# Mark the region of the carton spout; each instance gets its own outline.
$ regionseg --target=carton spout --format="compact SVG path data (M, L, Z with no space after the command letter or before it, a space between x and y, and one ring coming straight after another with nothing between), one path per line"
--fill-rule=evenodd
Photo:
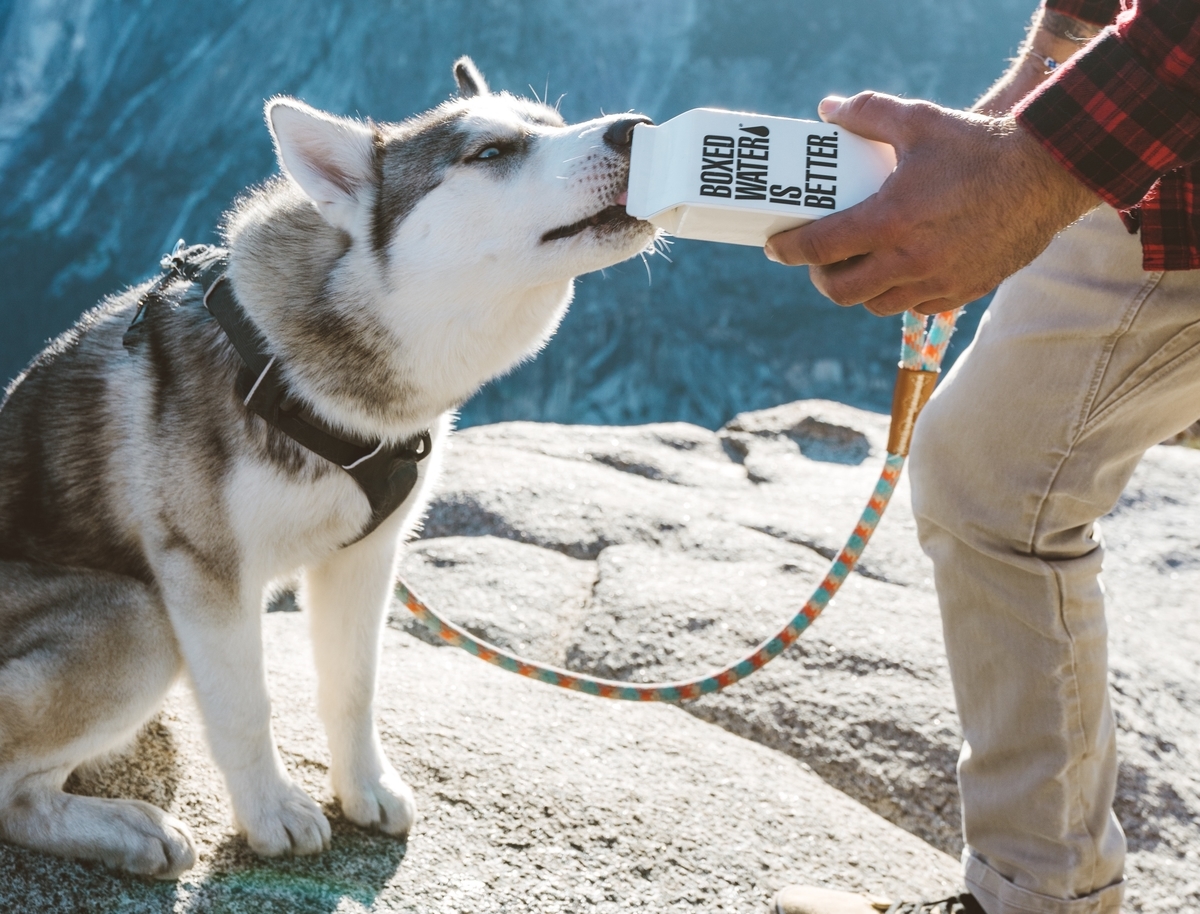
M626 205L627 213L636 218L650 220L656 213L652 209L655 199L661 195L655 192L663 183L662 165L669 167L668 157L659 155L657 139L660 127L642 124L634 128L631 152L631 160Z

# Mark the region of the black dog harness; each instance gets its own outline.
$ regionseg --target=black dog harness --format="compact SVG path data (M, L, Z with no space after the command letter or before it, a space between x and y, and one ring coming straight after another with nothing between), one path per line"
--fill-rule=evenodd
M140 340L148 308L162 298L161 292L177 277L199 285L204 291L203 302L209 313L215 318L243 363L236 380L236 394L246 407L306 449L335 464L352 477L368 499L372 514L364 529L350 543L360 541L387 519L410 494L418 479L417 464L431 452L431 439L428 430L390 447L383 440L369 441L346 437L332 429L289 394L283 382L281 360L267 351L262 335L238 304L227 275L228 251L208 245L184 246L182 241L162 261L163 274L139 301L138 310L122 340L127 349L134 349Z

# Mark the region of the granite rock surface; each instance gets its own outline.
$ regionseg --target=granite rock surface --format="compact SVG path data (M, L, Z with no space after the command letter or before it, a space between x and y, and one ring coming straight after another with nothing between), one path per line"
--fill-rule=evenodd
M609 429L514 423L470 429L460 435L438 500L405 568L411 583L456 620L508 647L576 669L612 678L649 681L690 676L743 655L774 631L804 602L856 520L878 474L886 439L886 417L826 401L803 401L736 417L715 434L683 423ZM931 568L918 546L904 479L859 568L826 612L793 648L739 686L684 706L689 713L804 762L829 783L933 846L957 856L962 846L954 768L961 742L943 649ZM1130 841L1128 909L1146 911L1200 910L1200 777L1190 760L1200 756L1200 618L1195 599L1200 572L1200 450L1159 446L1148 453L1116 509L1099 524L1105 543L1113 692L1122 758L1116 809ZM536 574L502 572L508 583L483 603L460 601L457 595L483 579L549 552L579 560L537 613L552 630L539 636L527 621L497 637L504 591ZM444 567L451 550L462 550L452 568ZM592 585L580 607L580 579Z
M182 684L128 755L72 780L72 790L155 801L190 822L200 851L199 865L176 884L151 884L0 844L0 911L394 912L764 911L771 892L797 879L888 894L931 896L957 886L958 801L953 772L959 739L929 568L916 543L906 485L902 484L861 568L800 643L744 683L681 708L606 702L515 677L431 640L397 604L386 633L379 713L386 750L416 791L421 819L405 845L342 821L325 783L327 750L316 719L304 613L274 612L264 619L277 739L292 774L326 805L334 826L334 849L318 858L261 861L236 837L190 696ZM558 426L518 423L473 428L457 435L422 538L409 547L401 572L414 589L445 614L489 640L542 660L614 678L648 681L697 673L746 652L785 621L807 596L854 521L879 472L886 419L834 403L804 401L737 417L716 433L681 423L631 427ZM1200 752L1200 625L1194 597L1200 579L1200 451L1156 447L1147 457L1117 509L1105 521L1114 696L1122 757L1118 811L1130 839L1129 911L1200 910L1200 779L1190 763Z

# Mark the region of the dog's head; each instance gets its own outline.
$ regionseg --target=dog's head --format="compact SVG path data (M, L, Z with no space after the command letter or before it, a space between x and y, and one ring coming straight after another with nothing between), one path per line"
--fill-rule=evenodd
M459 96L403 123L379 124L329 115L287 97L270 100L265 109L281 167L291 181L270 183L241 201L225 224L234 284L254 320L288 364L290 381L306 399L374 434L391 433L371 423L376 415L402 417L393 426L409 435L417 423L466 399L479 385L534 354L552 335L570 300L573 277L623 261L650 246L656 230L625 212L632 132L645 118L623 114L567 126L557 111L541 102L492 92L470 59L454 64ZM353 360L337 357L336 341L353 337Z
M453 66L460 95L427 113L398 124L378 124L327 115L291 98L273 98L265 109L281 165L329 223L347 233L353 245L389 263L388 271L401 277L440 275L442 282L485 281L491 289L558 282L623 261L646 248L655 234L651 225L626 215L625 204L633 127L650 119L626 113L568 126L555 108L540 102L491 91L471 60L464 57Z

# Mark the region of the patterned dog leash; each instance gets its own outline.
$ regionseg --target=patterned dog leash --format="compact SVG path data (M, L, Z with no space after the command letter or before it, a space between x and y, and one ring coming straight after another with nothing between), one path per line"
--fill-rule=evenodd
M715 692L748 676L785 651L824 610L856 564L874 532L892 496L909 450L913 427L920 412L931 396L959 311L940 313L930 325L929 319L908 312L904 314L902 353L894 394L886 459L878 482L850 537L807 602L782 629L744 658L698 678L670 682L641 684L601 679L524 659L479 639L429 608L402 580L397 584L396 594L417 619L442 640L506 670L538 681L605 698L635 701L682 702Z

